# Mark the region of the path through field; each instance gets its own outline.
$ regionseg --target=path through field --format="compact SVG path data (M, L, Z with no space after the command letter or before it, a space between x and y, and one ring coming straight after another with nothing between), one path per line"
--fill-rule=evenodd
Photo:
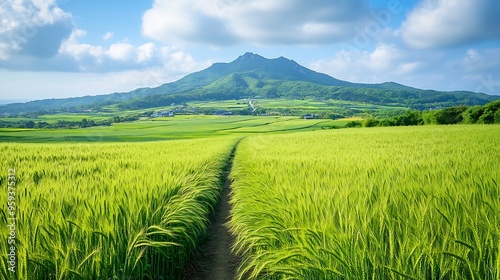
M230 251L234 240L225 224L229 220L230 210L230 206L229 202L231 182L229 175L231 171L234 151L230 158L229 164L225 171L225 179L221 199L215 209L215 214L208 231L208 238L200 247L191 261L188 268L187 274L185 277L186 280L231 280L235 279L236 271L239 259Z

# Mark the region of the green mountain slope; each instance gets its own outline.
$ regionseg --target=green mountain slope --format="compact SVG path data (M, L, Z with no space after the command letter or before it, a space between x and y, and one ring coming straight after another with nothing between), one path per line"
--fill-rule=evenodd
M308 98L322 100L334 99L388 105L395 105L421 109L462 105L483 105L500 97L465 91L445 92L429 90L422 90L391 82L376 84L360 84L339 80L325 74L319 73L302 66L292 60L281 57L274 59L267 59L254 53L246 53L230 63L216 63L204 70L186 76L178 81L165 84L155 88L141 88L125 93L116 93L104 95L62 99L52 99L5 105L0 106L0 114L17 114L37 112L55 112L94 109L114 104L124 109L148 108L196 100L219 100L249 98L278 98L299 99Z

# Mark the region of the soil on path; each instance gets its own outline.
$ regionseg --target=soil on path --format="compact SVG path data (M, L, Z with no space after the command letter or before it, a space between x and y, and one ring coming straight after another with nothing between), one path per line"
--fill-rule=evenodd
M233 156L231 156L228 167L225 172L225 181L223 187L221 198L215 209L215 213L211 224L208 230L208 237L200 246L189 263L184 280L232 280L236 278L236 271L240 260L231 252L231 247L234 242L234 239L226 225L229 219L231 206L229 205L231 181L229 177L231 169Z

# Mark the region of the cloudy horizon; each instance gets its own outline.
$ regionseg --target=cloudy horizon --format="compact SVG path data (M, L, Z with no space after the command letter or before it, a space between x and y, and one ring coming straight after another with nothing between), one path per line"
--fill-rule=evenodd
M296 61L304 66L345 81L365 83L378 83L391 81L418 88L450 91L465 90L500 95L500 17L500 2L492 0L388 0L309 0L276 1L256 0L187 0L183 1L163 0L136 1L130 0L85 1L65 0L5 0L0 5L0 100L29 100L103 94L128 91L141 87L152 87L177 80L190 73L201 70L216 62L229 62L246 52L254 52L268 58L283 56Z

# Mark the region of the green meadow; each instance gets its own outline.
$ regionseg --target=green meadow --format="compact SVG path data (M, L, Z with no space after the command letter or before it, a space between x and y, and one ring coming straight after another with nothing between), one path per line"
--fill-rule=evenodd
M142 120L134 122L117 123L110 126L68 129L16 129L8 128L0 129L0 142L51 142L55 143L62 142L103 142L142 141L185 139L231 135L246 135L251 134L306 131L329 129L342 126L349 121L345 119L335 120L319 119L305 120L298 117L264 116L218 116L208 115L204 116L194 115L180 115L173 117L166 117Z

